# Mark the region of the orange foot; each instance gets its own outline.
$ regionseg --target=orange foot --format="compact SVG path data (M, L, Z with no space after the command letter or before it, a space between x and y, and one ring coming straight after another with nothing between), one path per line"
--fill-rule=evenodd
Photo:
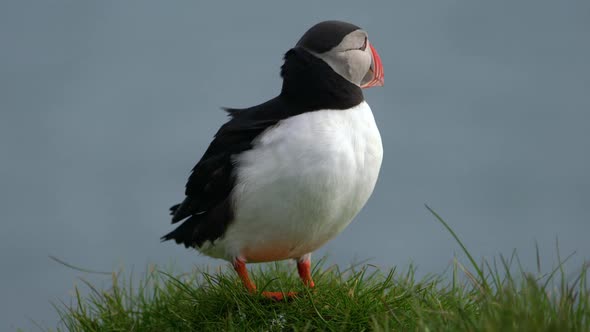
M277 292L263 291L261 295L266 298L277 301L282 301L285 299L291 299L297 297L297 292L289 292L285 293L281 292Z

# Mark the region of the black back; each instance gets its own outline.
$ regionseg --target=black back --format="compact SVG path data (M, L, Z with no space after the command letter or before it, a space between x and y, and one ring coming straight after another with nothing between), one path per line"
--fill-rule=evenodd
M221 237L234 218L231 195L236 179L236 166L233 157L253 148L253 140L269 127L279 124L281 120L304 113L325 109L345 110L360 104L364 99L361 89L334 72L326 63L300 47L296 47L286 53L284 63L281 69L283 84L280 95L260 105L245 109L227 109L231 119L221 127L201 159L193 169L186 186L186 198L182 203L171 207L172 223L185 220L180 226L170 233L162 237L162 240L173 240L188 247L199 247L206 241L213 241Z

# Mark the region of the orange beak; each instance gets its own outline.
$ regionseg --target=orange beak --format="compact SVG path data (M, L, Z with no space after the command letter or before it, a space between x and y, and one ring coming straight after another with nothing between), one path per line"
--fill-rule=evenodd
M371 66L368 74L372 74L372 78L368 82L361 85L361 88L367 88L377 86L383 86L384 82L384 73L382 63L379 55L373 46L370 43L369 46L371 51L372 59Z

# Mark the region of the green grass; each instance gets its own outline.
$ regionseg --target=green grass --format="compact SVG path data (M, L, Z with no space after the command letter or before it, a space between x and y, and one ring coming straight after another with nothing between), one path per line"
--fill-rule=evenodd
M62 318L57 331L312 331L581 331L590 331L590 295L587 285L587 264L572 278L566 277L562 262L552 271L528 273L521 269L516 254L477 264L452 230L435 212L430 210L453 235L468 257L470 264L468 269L456 260L448 271L420 279L416 278L412 267L405 271L382 270L367 264L342 270L337 266L326 266L325 260L315 265L313 273L317 288L310 292L297 278L293 264L283 263L269 264L263 269L250 266L251 275L261 290L299 290L300 296L289 301L275 302L247 293L233 271L223 269L215 272L199 270L176 276L151 266L137 285L132 282L137 278L113 273L112 286L107 290L98 289L86 282L90 294L83 297L78 289L72 305L58 304L56 308Z

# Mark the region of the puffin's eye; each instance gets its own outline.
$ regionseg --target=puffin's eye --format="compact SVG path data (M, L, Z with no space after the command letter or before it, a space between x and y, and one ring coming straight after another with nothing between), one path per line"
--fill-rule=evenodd
M345 49L344 52L346 52L354 50L358 50L365 51L366 47L367 47L368 39L369 38L365 37L363 45L359 48L353 48Z
M366 49L367 45L367 38L366 36L363 44L361 48L359 48L359 50L364 51Z

